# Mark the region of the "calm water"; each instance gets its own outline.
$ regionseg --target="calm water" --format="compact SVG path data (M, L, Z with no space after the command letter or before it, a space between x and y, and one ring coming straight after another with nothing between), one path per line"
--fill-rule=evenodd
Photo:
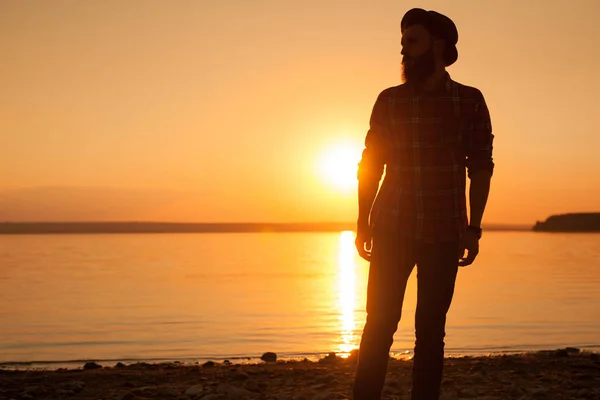
M69 360L106 360L107 366L119 360L196 360L259 356L266 351L274 351L284 357L313 356L331 351L347 352L357 347L365 318L364 307L368 264L355 255L353 232L336 233L179 234L151 235L56 235L0 236L0 362L57 361L58 366ZM528 232L486 232L478 260L472 266L460 269L455 297L448 318L447 353L466 354L558 348L566 345L600 350L600 234L548 234ZM405 295L404 314L392 349L396 354L412 350L416 285L414 272Z

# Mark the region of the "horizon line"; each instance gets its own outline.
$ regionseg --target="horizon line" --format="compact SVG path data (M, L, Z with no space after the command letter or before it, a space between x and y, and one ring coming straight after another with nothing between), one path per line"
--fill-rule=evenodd
M325 232L356 231L356 222L297 222L293 223L275 222L268 223L246 222L239 223L225 222L205 222L201 223L185 222L160 222L138 221L133 222L117 221L97 221L93 222L77 221L64 222L52 221L26 222L5 222L0 222L0 235L38 234L156 234L161 233L165 234L174 233L254 233ZM533 225L496 225L488 224L483 226L484 230L495 231L528 231L533 230Z
M280 221L276 222L262 221L237 221L233 222L219 221L186 221L156 220L47 220L32 221L16 220L0 221L0 224L176 224L199 225L308 225L331 224L356 224L356 222L350 221ZM529 226L535 223L502 223L490 222L488 223L482 223L482 226Z

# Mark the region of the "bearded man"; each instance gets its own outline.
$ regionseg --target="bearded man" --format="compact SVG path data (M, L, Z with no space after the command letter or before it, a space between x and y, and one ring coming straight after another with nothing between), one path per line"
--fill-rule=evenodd
M357 226L356 246L360 256L370 262L366 304L367 316L361 340L353 391L355 400L380 400L386 375L389 353L401 314L406 285L413 268L417 266L417 305L415 319L416 340L414 349L411 400L435 400L439 398L443 369L446 316L452 300L458 268L472 263L478 253L482 218L488 197L494 165L492 158L493 136L488 108L480 90L454 82L445 69L457 61L458 31L453 21L438 12L412 8L401 20L403 84L386 89L378 96L373 109L358 172L359 212ZM466 176L470 179L469 214L467 218ZM385 177L380 189L379 184L385 168Z

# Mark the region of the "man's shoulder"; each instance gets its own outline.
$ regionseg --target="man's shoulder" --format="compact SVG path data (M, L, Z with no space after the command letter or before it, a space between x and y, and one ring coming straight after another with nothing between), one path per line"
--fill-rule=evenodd
M408 88L406 84L400 84L400 85L389 87L380 92L379 97L378 95L378 100L387 100L391 98L402 96L407 96L410 94L408 90Z
M381 91L378 97L378 101L385 101L394 98L411 97L413 93L411 86L405 83L400 84L400 85L389 87ZM455 85L459 97L465 99L469 99L477 101L484 99L482 91L476 87L463 84L452 79L449 79L450 84Z
M481 90L473 86L469 86L459 82L452 80L452 84L456 85L459 97L469 99L476 100L478 101L484 98L483 94Z

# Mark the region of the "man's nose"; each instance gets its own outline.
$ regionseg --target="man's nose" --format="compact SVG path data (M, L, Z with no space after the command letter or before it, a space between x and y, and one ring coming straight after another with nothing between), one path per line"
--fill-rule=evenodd
M406 55L406 51L404 47L402 47L401 51L401 55L404 55L402 56Z

